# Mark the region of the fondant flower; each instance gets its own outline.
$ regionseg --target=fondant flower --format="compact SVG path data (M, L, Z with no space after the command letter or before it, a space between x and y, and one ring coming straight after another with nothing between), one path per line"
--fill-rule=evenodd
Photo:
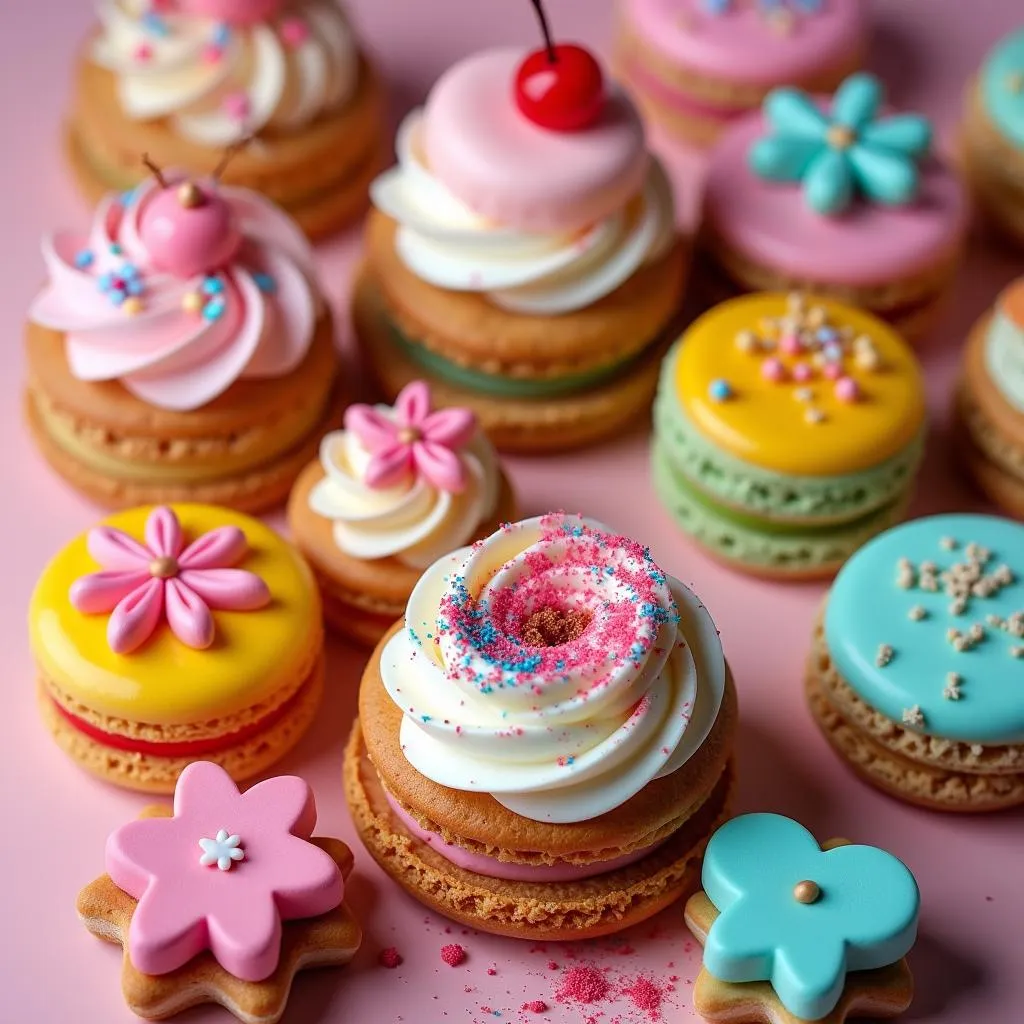
M365 483L372 488L387 488L395 485L411 474L419 474L439 490L455 494L466 486L466 469L456 452L470 441L476 432L476 419L469 410L456 408L432 411L429 385L416 380L405 387L395 400L393 417L388 416L372 406L361 404L350 406L345 415L345 428L354 433L372 456L365 472Z
M232 525L206 532L186 547L178 518L170 508L158 507L147 517L144 544L115 527L98 526L87 534L88 552L104 569L80 578L71 586L70 599L76 609L87 614L110 613L107 634L111 649L120 655L134 651L151 636L164 616L175 635L188 646L202 650L212 644L215 630L211 609L237 611L257 610L270 602L270 593L263 579L251 572L233 567L249 549L243 531Z
M763 179L785 182L801 182L808 205L821 214L838 214L847 209L858 195L882 205L905 205L916 196L919 183L918 162L928 150L932 134L931 123L921 116L910 114L879 117L884 95L878 78L861 72L846 79L834 96L830 115L823 112L813 99L800 90L790 87L775 89L765 99L763 111L772 133L754 143L749 157L752 170Z
M129 928L128 949L132 964L143 973L158 975L175 970L208 948L223 968L239 979L255 981L268 977L278 965L283 920L314 917L335 908L343 898L342 874L330 855L308 841L317 817L311 790L301 778L285 776L263 781L242 794L223 768L208 762L194 762L184 769L176 786L173 817L144 818L124 825L108 837L105 867L116 885L139 901ZM238 836L246 855L230 871L208 870L198 864L197 842L222 830Z
M862 845L842 845L823 851L808 830L788 818L772 814L748 814L728 822L713 837L707 848L702 877L703 889L720 913L705 938L704 965L710 974L725 982L770 981L783 1006L800 1019L819 1020L838 1004L848 972L869 970L894 964L908 952L916 936L919 895L914 877L903 863L884 850Z

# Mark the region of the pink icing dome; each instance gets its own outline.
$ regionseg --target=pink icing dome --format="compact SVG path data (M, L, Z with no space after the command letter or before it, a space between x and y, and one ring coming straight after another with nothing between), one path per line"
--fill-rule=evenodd
M459 199L478 214L514 229L533 232L574 231L603 219L622 208L641 189L649 161L641 118L623 93L611 86L604 106L595 124L575 132L553 132L530 122L516 107L513 90L524 51L506 49L482 52L457 63L438 80L426 102L421 143L431 171Z
M267 20L278 13L284 5L284 0L178 0L177 6L183 12L238 26L243 26Z
M308 352L322 305L310 246L294 223L270 202L247 190L220 187L211 181L196 183L208 202L206 208L182 209L176 195L184 177L167 171L168 190L150 178L127 201L113 194L101 201L88 236L63 231L44 239L43 252L49 280L28 313L33 322L65 334L65 349L70 372L81 381L117 381L147 404L177 411L196 409L213 400L241 377L282 377L296 368ZM199 211L195 229L187 216Z

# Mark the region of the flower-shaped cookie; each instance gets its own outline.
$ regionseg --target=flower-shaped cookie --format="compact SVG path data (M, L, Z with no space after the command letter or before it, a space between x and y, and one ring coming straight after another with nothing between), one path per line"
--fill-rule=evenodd
M891 206L905 205L915 198L919 183L918 163L930 147L932 132L930 121L916 114L878 116L884 100L881 82L871 74L859 73L846 79L833 97L831 113L827 115L811 97L792 86L775 89L765 98L763 111L772 133L754 143L749 156L751 168L758 176L773 181L801 183L808 204L820 214L833 215L847 211L858 194L868 201Z
M76 609L87 614L110 613L107 634L111 650L124 655L138 648L154 633L163 615L176 636L185 644L198 650L211 646L215 631L211 609L246 611L265 607L272 598L264 581L252 572L232 567L248 552L245 534L235 526L225 526L203 534L186 547L175 511L164 506L153 509L146 523L144 544L118 529L100 525L89 532L87 542L89 553L104 569L75 580L69 596Z
M707 849L702 876L704 892L719 914L706 930L704 964L707 973L722 983L769 982L783 1008L799 1020L820 1020L832 1012L843 1000L848 974L895 966L915 942L920 893L908 868L893 855L874 847L843 844L822 850L808 831L792 820L774 814L749 814L730 821L714 835Z

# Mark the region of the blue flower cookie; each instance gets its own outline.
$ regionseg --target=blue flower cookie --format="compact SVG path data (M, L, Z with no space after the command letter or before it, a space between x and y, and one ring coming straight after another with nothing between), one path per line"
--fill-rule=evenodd
M1024 525L994 516L939 515L904 524L882 534L855 554L840 572L829 595L808 666L807 692L812 713L831 744L864 778L897 797L934 809L985 812L1024 803Z
M770 1020L775 1024L817 1021L838 1024L849 1016L894 1016L908 1007L913 987L904 958L916 939L919 902L918 887L908 867L884 850L836 840L821 847L803 826L780 815L759 813L740 816L718 829L708 845L702 872L702 890L686 904L686 923L704 946L703 967L694 990L694 1007L706 1020L738 1023Z

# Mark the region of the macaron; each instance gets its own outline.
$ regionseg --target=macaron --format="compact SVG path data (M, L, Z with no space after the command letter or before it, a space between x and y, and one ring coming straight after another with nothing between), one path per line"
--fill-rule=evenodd
M1024 278L1020 278L1003 291L992 308L973 326L966 346L955 402L955 420L964 466L980 488L991 500L1017 518L1024 518Z
M990 223L1019 245L1024 244L1024 28L1006 35L987 55L979 71L968 85L961 146L966 174L976 201Z
M747 573L781 580L829 576L864 542L900 519L906 509L924 446L926 411L922 374L912 351L891 327L862 310L828 299L796 293L767 293L739 297L712 308L686 330L664 362L655 409L652 460L656 493L677 524L714 558Z
M711 153L703 204L702 244L709 263L705 290L710 301L748 291L805 289L861 307L894 324L909 341L923 338L934 323L960 262L968 219L967 192L956 174L931 148L932 127L924 117L886 111L881 82L868 74L856 74L845 81L831 98L813 97L789 87L771 91L762 110L739 119L724 133Z
M332 0L261 0L256 5L235 0L186 0L157 9L127 0L101 0L98 24L77 57L65 138L66 156L77 184L91 203L110 191L130 191L146 176L135 155L143 151L161 166L177 167L198 175L210 174L228 151L235 154L224 180L261 193L285 209L311 238L326 235L359 216L365 208L369 183L384 163L384 100L380 81L342 9Z
M565 59L583 62L594 90L585 110L572 107L573 129L550 122L551 111L537 110L520 84L537 58L515 49L485 51L461 60L441 76L424 105L404 120L397 138L398 165L374 181L371 194L375 208L366 228L366 259L356 278L352 304L356 333L388 399L414 379L428 380L439 402L470 408L499 449L533 451L567 448L613 434L649 404L668 327L678 312L686 277L687 249L676 233L673 197L665 172L648 151L639 114L620 88L606 84L597 61L578 46Z
M197 501L257 512L283 502L296 476L339 415L339 376L331 316L322 296L307 241L284 213L255 193L221 186L215 179L190 178L152 166L153 174L130 197L109 195L98 206L88 233L57 232L42 243L48 281L30 307L26 332L26 415L35 443L56 472L93 501L114 508L160 502Z
M827 599L823 617L816 630L807 670L807 694L811 712L830 745L865 781L906 802L941 811L994 811L1024 803L1024 707L1019 684L1024 683L1024 525L991 516L952 514L919 519L894 528L865 546L842 568Z
M650 120L675 137L698 146L710 145L736 118L758 107L772 87L791 85L813 92L830 93L864 62L868 46L869 27L866 6L862 0L624 0L619 5L615 66Z
M346 412L344 429L330 433L322 441L319 458L306 467L294 487L287 510L291 536L310 564L321 589L326 623L341 633L372 648L401 616L420 574L443 555L492 533L504 522L515 519L515 495L495 451L470 411L453 407L435 410L429 386L420 380L405 387L393 406L351 405Z
M737 715L735 691L713 621L697 596L658 567L643 546L580 517L551 515L506 526L482 542L440 560L424 574L413 593L405 617L377 647L362 678L357 719L345 754L345 792L360 839L383 870L415 898L453 921L488 932L540 940L572 939L610 934L643 920L696 887L702 850L711 832L727 817L734 780L732 754Z
M313 576L296 550L261 522L221 507L184 505L127 510L110 517L64 547L44 569L34 589L29 608L29 635L37 673L39 704L43 722L61 749L83 768L111 783L148 792L172 792L182 768L199 757L218 763L237 780L263 772L297 743L316 715L323 687L323 634L320 602Z

